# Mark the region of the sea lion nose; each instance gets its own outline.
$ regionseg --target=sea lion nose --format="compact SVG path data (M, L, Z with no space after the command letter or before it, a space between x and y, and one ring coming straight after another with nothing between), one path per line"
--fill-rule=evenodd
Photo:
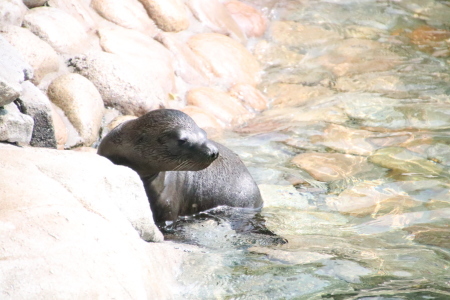
M217 147L215 145L211 144L206 144L206 152L208 156L214 160L219 156L219 152Z

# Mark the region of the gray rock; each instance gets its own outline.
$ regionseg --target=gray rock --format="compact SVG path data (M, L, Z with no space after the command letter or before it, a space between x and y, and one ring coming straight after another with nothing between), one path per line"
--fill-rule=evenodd
M36 85L40 83L44 76L50 73L59 71L60 59L54 49L49 44L42 40L26 28L15 26L5 26L0 29L0 32L5 39L14 46L28 64L30 64L34 70L34 76L32 80Z
M34 121L34 125L30 145L38 147L56 148L56 144L55 131L52 118L51 104L47 96L43 93L34 85L30 81L26 81L22 84L23 90L22 94L17 101L21 104L22 112L32 117Z
M23 0L23 2L28 8L32 8L40 6L42 6L48 1L46 0Z
M33 127L34 123L32 118L28 115L22 114L14 103L10 103L2 108L0 108L0 141L11 142L9 143L29 144L32 136Z
M75 67L75 71L87 78L92 82L100 93L104 102L105 106L118 109L121 113L126 114L139 116L144 114L149 111L158 107L165 97L160 86L157 90L150 88L155 86L149 83L146 78L137 72L118 55L104 52L94 52L87 55L77 56L70 60L71 66Z
M8 145L0 145L0 192L1 225L0 237L2 241L0 267L2 274L0 278L0 299L98 299L172 299L176 284L175 279L184 254L169 243L146 243L138 235L147 240L160 241L162 236L153 223L147 199L138 175L128 168L117 166L95 154L34 148L21 148Z
M27 64L21 56L17 54L17 50L5 39L0 34L0 107L12 102L19 96L22 90L20 84L24 81L33 78L33 71L30 65Z
M27 8L24 4L22 0L2 0L0 3L0 24L2 25L9 24L14 25L21 26L25 14L27 10Z

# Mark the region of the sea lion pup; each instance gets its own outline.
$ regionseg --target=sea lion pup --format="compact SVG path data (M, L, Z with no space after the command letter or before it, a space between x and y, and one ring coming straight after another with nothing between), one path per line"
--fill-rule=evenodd
M221 144L208 140L205 132L187 115L181 111L169 109L158 109L150 112L136 119L125 122L118 126L103 138L98 148L98 154L110 159L113 163L130 167L138 173L142 180L149 200L155 222L160 224L166 221L174 221L180 216L190 215L222 205L256 209L261 208L263 204L259 189L245 166L236 154Z

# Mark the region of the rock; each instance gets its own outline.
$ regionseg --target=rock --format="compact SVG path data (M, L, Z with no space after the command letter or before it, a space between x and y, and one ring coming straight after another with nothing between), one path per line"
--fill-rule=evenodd
M250 252L267 255L270 259L284 262L288 264L293 264L295 265L302 264L321 263L326 260L333 258L332 255L318 253L314 252L304 251L288 251L276 249L272 249L264 247L259 247L255 246L248 249Z
M395 66L402 62L403 58L388 49L387 46L380 42L363 39L345 39L338 44L335 48L331 50L326 54L310 61L325 66L338 76L352 75L364 73L385 71L390 70Z
M30 145L32 146L39 147L56 148L57 146L51 108L51 103L45 94L29 81L25 81L22 85L23 91L21 95L17 101L19 101L23 113L32 117L34 121L34 125Z
M245 108L238 99L232 97L226 93L214 88L209 88L206 87L202 88L191 89L186 96L187 104L197 106L213 115L220 121L222 125L227 126L239 124L252 116Z
M369 158L371 163L377 164L385 168L395 170L404 173L416 173L425 175L442 176L448 176L448 167L443 166L425 158L425 157L421 155L400 147L387 147L378 150Z
M422 224L416 225L409 227L403 229L411 234L414 239L414 241L421 244L428 245L436 246L444 248L450 248L450 241L448 238L450 235L450 226L447 224L440 225L429 223L431 224Z
M265 31L267 26L267 22L261 12L254 8L244 3L234 0L232 0L225 3L226 8L230 13L233 18L248 38L249 37L259 37L263 35Z
M16 26L5 26L0 28L0 32L5 39L16 49L24 59L34 70L34 76L31 80L34 84L38 85L44 76L49 73L58 71L59 69L60 60L54 49L47 43L35 35L28 29Z
M100 37L101 48L106 52L119 55L124 60L131 65L136 71L140 71L140 76L144 77L148 85L152 84L152 89L158 89L155 85L162 87L165 93L173 92L175 84L173 65L173 61L170 53L166 48L156 41L148 36L136 31L117 27L113 29L100 29L98 33Z
M148 82L142 75L137 72L118 55L104 52L95 52L85 56L77 56L70 60L70 64L75 67L75 71L90 80L95 86L99 92L104 102L105 106L116 108L124 114L140 116L153 109L157 108L162 101L166 98L161 88Z
M390 74L376 73L365 73L347 77L342 77L338 78L334 87L339 91L348 92L366 92L385 93L406 92L407 90L406 86L402 82L399 77Z
M12 25L21 26L23 21L24 16L27 12L27 8L24 4L22 0L2 0L0 3L0 24L3 25L8 25L6 24Z
M303 63L305 56L295 51L289 50L287 47L278 45L274 43L269 42L265 40L260 40L255 46L253 52L255 56L263 66L265 70L270 67L274 67L287 68L297 66Z
M2 275L0 282L0 298L5 299L56 298L97 298L170 299L174 297L173 290L176 286L175 277L180 270L183 254L175 249L173 244L147 243L141 240L136 230L140 232L141 237L147 240L160 241L162 236L152 222L148 202L139 177L130 169L114 165L102 157L86 153L28 148L24 149L0 144L0 176L2 180L0 184L0 206L2 210L0 236L4 243L0 250Z
M144 6L147 11L148 15L153 19L160 29L169 32L176 32L184 30L188 28L189 24L188 13L187 15L186 7L182 0L139 0Z
M292 21L273 21L269 29L269 35L272 41L280 45L293 48L304 51L311 48L318 47L323 47L327 45L332 44L343 38L340 35L332 31L324 29L321 27L303 24Z
M327 205L330 209L360 217L368 216L375 217L381 215L392 213L393 214L399 214L416 207L420 206L424 203L414 199L408 195L408 191L403 190L401 187L390 184L384 184L379 180L367 181L360 182L346 189L337 196L330 196L326 198Z
M63 110L80 135L85 145L92 145L98 138L104 108L102 98L92 82L80 75L74 73L70 73L59 77L52 82L49 87L47 92L50 100Z
M189 0L187 3L192 12L199 21L205 26L209 28L214 32L225 35L229 36L234 39L243 44L246 44L246 36L242 30L233 18L230 13L227 9L224 4L223 4L217 0Z
M17 52L17 50L4 38L0 34L0 107L10 103L18 97L22 91L21 84L23 81L31 79L33 76L33 70Z
M450 167L450 146L446 144L441 143L437 143L432 145L431 145L427 148L425 153L426 153L428 159L442 164Z
M211 67L212 71L224 84L229 86L240 83L245 84L256 85L259 80L260 65L254 56L243 46L234 40L226 36L213 33L204 33L195 35L189 39L188 44L194 52L201 56Z
M171 33L161 33L155 38L161 43L174 55L175 69L175 73L183 79L186 83L194 85L207 86L209 85L213 75L209 69L209 65L195 53L185 43L179 42L180 38L177 34Z
M292 159L292 163L303 169L313 176L316 180L323 181L330 181L347 178L359 173L370 171L372 169L369 163L367 163L367 158L363 157L337 153L303 153L296 156Z
M127 115L123 116L119 116L113 119L104 129L102 133L103 138L105 136L112 130L116 127L123 123L127 121L132 120L137 118L136 116Z
M84 28L78 20L62 10L50 7L40 7L29 10L24 19L23 25L36 35L51 45L58 53L65 54L75 54L87 51L89 44L88 36Z
M46 0L23 0L23 2L28 8L32 8L40 6L42 6L48 1Z
M229 94L233 97L239 99L248 110L253 111L262 111L268 108L268 101L263 93L261 92L253 86L246 84L238 84L230 87Z
M0 141L12 143L27 144L30 142L32 135L34 123L32 118L28 115L22 114L14 103L10 103L0 108Z
M68 140L68 131L64 122L62 118L58 112L59 111L63 114L62 110L55 105L56 104L51 103L51 113L52 115L53 125L55 132L55 137L57 145L57 149L62 150L64 149L66 144Z
M340 279L350 283L361 283L360 276L366 276L373 273L373 271L367 268L361 266L357 263L352 261L346 260L329 260L324 262L323 261L324 266L315 271L316 274L324 276L328 276Z
M139 31L153 38L159 31L154 22L149 17L143 5L137 0L96 0L92 0L91 5L97 12L100 15L109 21L125 28Z
M294 186L270 185L266 184L262 184L258 186L261 192L262 197L264 201L264 208L273 207L292 208L302 210L306 210L309 206L308 202L308 198L304 196L296 190Z
M329 96L335 93L330 89L319 85L317 86L307 86L299 84L275 83L267 86L267 97L273 100L272 102L273 106L281 107L285 107L300 106L305 104L310 101L323 96Z
M199 107L195 106L188 105L180 110L182 111L190 116L200 128L204 129L208 133L208 137L211 138L211 136L219 136L222 131L223 127L216 117L206 110Z

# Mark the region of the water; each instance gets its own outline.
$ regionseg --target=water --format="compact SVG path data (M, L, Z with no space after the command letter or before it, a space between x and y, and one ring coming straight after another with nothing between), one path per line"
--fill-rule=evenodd
M266 204L261 214L270 230L286 239L289 243L276 245L264 238L240 234L223 218L202 218L184 225L181 230L195 246L189 246L184 271L178 279L182 286L178 293L180 299L437 299L450 299L450 72L450 2L430 0L331 0L325 1L303 0L293 1L247 1L262 9L270 19L271 27L263 40L254 41L252 49L264 66L263 80L260 87L272 101L271 108L235 132L226 134L220 141L236 151L244 161L260 186Z

